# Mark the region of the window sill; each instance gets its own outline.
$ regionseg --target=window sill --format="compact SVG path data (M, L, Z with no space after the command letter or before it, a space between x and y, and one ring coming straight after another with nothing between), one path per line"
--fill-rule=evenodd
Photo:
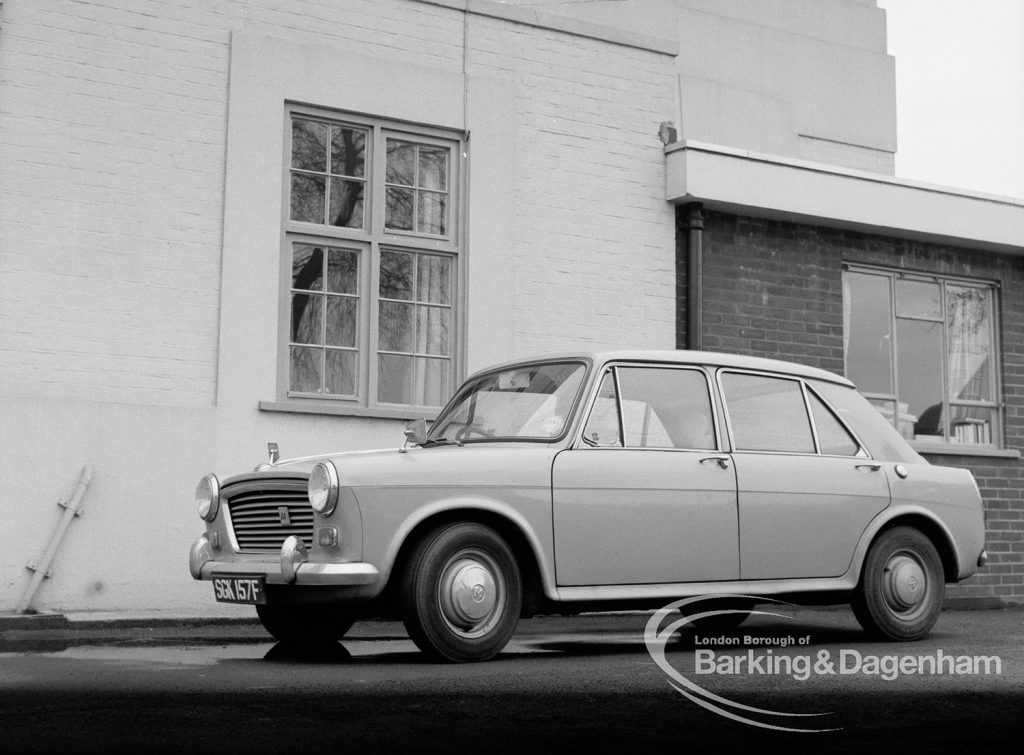
M337 416L345 416L380 419L388 419L410 421L424 417L429 421L435 419L439 413L439 409L395 408L373 408L336 404L332 402L314 401L260 401L258 407L260 411Z
M925 455L962 456L1013 459L1021 459L1021 451L1012 449L1002 449L991 446L975 446L962 444L910 441L911 446L919 453Z

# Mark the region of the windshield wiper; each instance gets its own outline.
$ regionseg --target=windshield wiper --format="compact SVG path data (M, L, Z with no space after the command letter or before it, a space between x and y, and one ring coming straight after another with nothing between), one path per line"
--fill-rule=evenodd
M460 440L450 440L446 438L430 438L419 445L424 448L434 446L451 445L460 446L460 447L464 445Z

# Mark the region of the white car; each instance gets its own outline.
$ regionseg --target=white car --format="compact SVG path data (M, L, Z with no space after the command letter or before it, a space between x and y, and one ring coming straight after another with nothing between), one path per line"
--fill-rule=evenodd
M709 594L798 598L818 602L850 602L865 629L893 639L915 640L929 633L942 607L944 584L968 579L985 562L983 509L977 486L968 471L931 465L842 377L817 369L772 360L702 352L621 351L562 355L495 366L469 377L427 431L423 420L410 426L403 448L335 454L263 464L254 472L220 479L210 473L200 481L195 499L207 529L190 550L190 570L195 579L212 580L216 600L253 604L264 626L281 643L335 641L361 616L400 616L418 647L438 659L473 662L493 657L507 644L521 615L660 606L682 597Z

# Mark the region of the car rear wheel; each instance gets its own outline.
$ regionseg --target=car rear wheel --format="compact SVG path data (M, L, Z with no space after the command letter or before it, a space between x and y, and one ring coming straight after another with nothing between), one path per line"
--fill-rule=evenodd
M521 577L514 554L503 538L490 528L476 523L457 523L436 530L418 545L404 574L401 595L403 619L410 636L419 649L435 659L453 662L484 661L499 653L509 641L517 625L522 605Z
M286 644L320 644L336 642L341 639L354 623L355 619L350 612L336 606L311 605L256 605L257 614L262 625L277 641Z
M943 569L939 555L934 545L922 532L909 527L896 527L881 534L869 550L863 569L860 583L852 601L854 613L861 625L870 633L894 640L909 641L920 639L927 635L934 625L941 611L944 593Z

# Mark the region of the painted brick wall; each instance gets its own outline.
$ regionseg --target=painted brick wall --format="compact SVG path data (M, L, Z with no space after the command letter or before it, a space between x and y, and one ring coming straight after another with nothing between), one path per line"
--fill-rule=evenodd
M215 400L220 259L230 33L243 29L347 48L359 54L455 72L500 76L516 82L517 100L515 199L516 293L515 351L523 353L584 345L673 345L672 212L663 199L663 162L657 125L673 115L672 57L475 15L464 26L464 14L451 8L403 0L327 3L266 0L162 3L143 0L9 0L2 5L0 156L2 287L0 313L6 332L0 346L0 378L7 390L26 395L159 404L209 405Z
M270 0L166 3L143 0L9 0L2 5L0 140L0 268L3 272L0 301L0 381L8 393L146 404L210 405L215 395L229 45L231 31L246 28L351 46L363 53L456 70L462 65L462 15L437 6L409 2L283 3Z
M658 132L660 122L672 119L673 57L572 36L555 31L511 27L507 22L474 18L470 32L470 71L510 78L517 82L516 174L508 178L515 181L515 350L518 355L557 350L611 346L673 347L675 314L673 210L664 200L664 155ZM487 229L471 228L471 234L487 233Z
M1024 259L913 241L712 212L707 212L704 235L704 348L716 351L733 351L800 362L843 374L842 262L858 263L999 281L1006 448L1024 450ZM1020 459L948 455L928 457L934 463L967 468L974 474L985 502L990 563L978 576L948 590L948 597L976 602L997 601L1024 603L1024 466ZM685 250L680 248L677 267L681 286L685 286ZM680 346L685 333L685 318L681 318Z
M487 205L504 222L508 266L487 273L514 301L496 358L585 345L672 345L674 335L673 212L664 200L664 159L657 126L675 110L673 56L413 0L177 0L3 0L0 7L0 379L8 400L0 403L0 451L8 461L0 519L19 522L18 529L0 534L0 609L12 607L53 521L55 500L88 462L97 470L88 505L91 510L63 544L56 578L45 583L39 606L53 610L209 607L209 592L182 578L183 560L198 527L190 497L199 475L247 470L263 458L266 440L280 441L286 455L400 443L399 423L373 419L260 412L257 401L273 398L273 391L254 393L219 365L218 358L238 345L220 329L227 306L277 311L278 294L226 300L222 285L231 39L236 32L337 51L338 60L384 61L471 82L464 101L471 113L498 98L509 119L500 138L507 140L504 202ZM284 170L278 145L248 158L273 172ZM141 547L97 549L97 543L150 543L154 527L164 539L154 554ZM259 330L270 365L276 359L277 333L274 327ZM470 244L495 232L489 223L470 220ZM478 181L468 189L478 209L494 189ZM489 140L493 155L497 138L482 129L471 136L470 149ZM487 308L484 295L470 291L468 307ZM140 496L139 469L160 470L147 478ZM453 110L444 126L460 128L459 111ZM481 98L480 91L496 80L503 86Z

